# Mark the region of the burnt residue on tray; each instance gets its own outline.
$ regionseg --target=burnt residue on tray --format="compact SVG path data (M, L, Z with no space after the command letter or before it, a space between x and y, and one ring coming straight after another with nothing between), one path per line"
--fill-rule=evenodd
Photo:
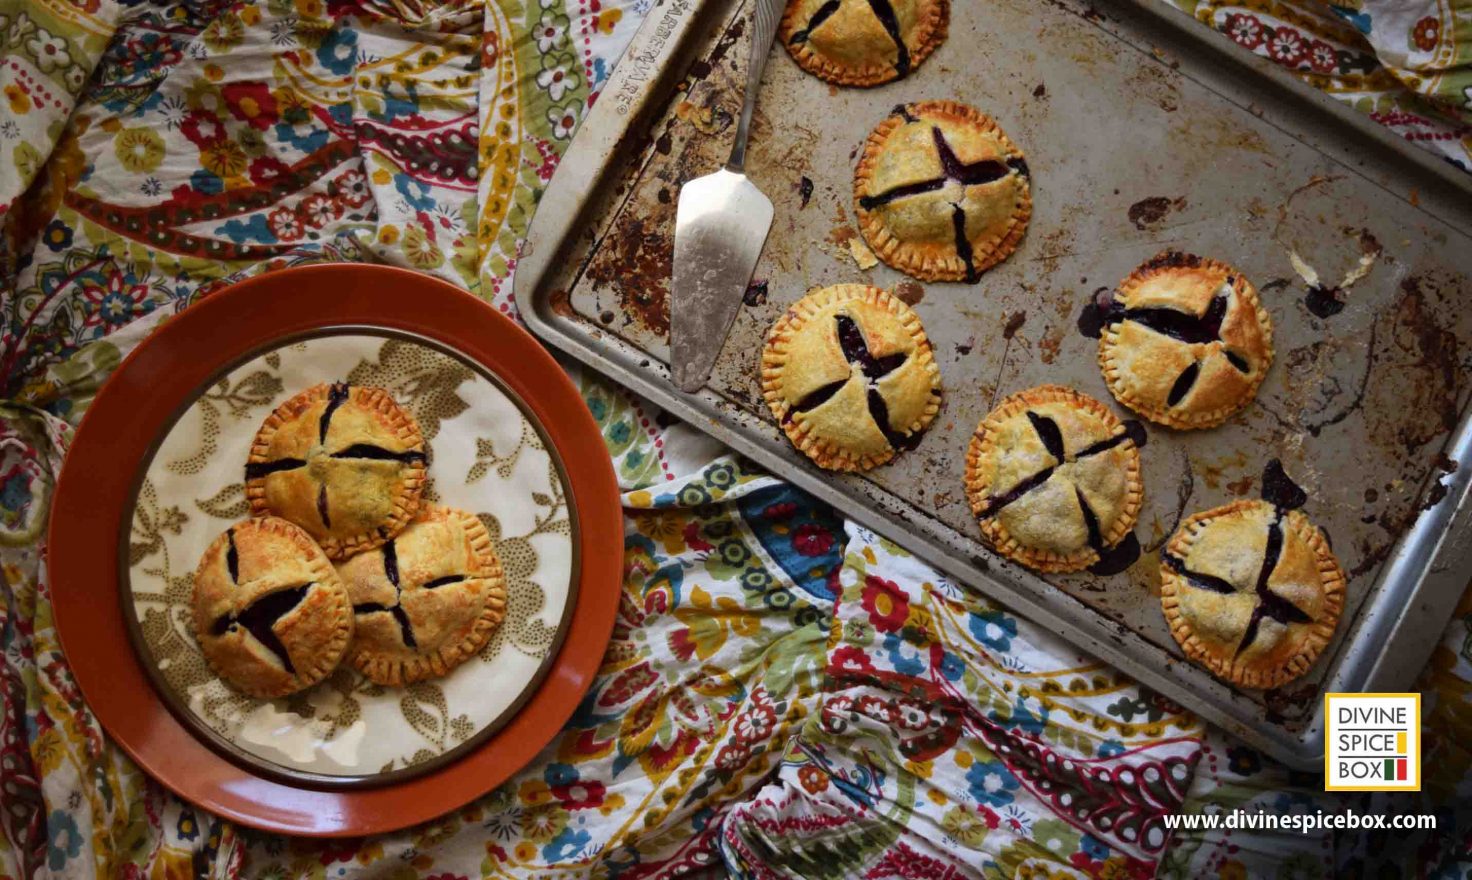
M660 226L633 213L625 213L617 221L614 232L607 237L605 246L598 251L588 267L587 274L594 283L611 288L617 295L625 313L657 335L664 336L669 332L668 287L672 272L673 243L666 231L670 224Z
M754 281L749 284L743 298L745 305L750 306L760 306L767 302L769 291L769 282L765 279L758 281Z
M798 189L800 198L800 209L806 208L810 200L814 190L814 185L812 180L805 175L800 178Z
M1172 199L1161 195L1140 200L1131 205L1128 211L1128 218L1137 230L1144 231L1160 223L1173 210L1181 210L1187 205L1184 198Z

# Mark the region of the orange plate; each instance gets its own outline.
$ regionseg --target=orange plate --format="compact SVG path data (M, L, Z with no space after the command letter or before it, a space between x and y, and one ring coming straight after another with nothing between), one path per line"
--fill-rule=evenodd
M425 821L462 805L498 785L531 760L560 730L593 680L610 636L618 604L623 553L623 530L617 483L601 433L565 372L531 336L482 301L444 282L413 272L376 266L331 264L276 271L253 278L212 295L164 324L123 362L87 412L66 460L51 513L48 558L56 623L70 667L90 707L115 741L147 772L184 799L244 825L286 834L330 837L374 834ZM367 790L331 791L293 787L255 775L214 752L188 732L164 706L130 644L122 614L116 548L136 471L155 439L199 386L242 355L302 331L347 325L394 328L437 340L496 373L535 412L564 460L580 522L580 571L572 623L549 676L516 717L476 751L445 767L405 782Z

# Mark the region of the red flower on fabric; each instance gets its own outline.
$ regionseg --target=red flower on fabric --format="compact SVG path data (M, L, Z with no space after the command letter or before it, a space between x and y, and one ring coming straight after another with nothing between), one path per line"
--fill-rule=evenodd
M662 614L668 610L668 593L663 589L656 589L648 594L645 598L644 603L644 609L647 614Z
M867 654L859 647L851 645L846 645L838 648L834 651L829 662L830 669L835 672L852 674L871 673L875 671L871 661Z
M279 119L277 104L267 84L263 82L238 82L225 85L220 91L232 115L259 130L264 130L275 124Z
M801 555L813 557L825 554L832 548L834 541L831 531L816 524L808 523L799 527L794 534L792 541L795 550Z
M345 843L330 843L324 844L319 860L322 865L329 866L337 862L347 862L352 861L356 854L358 849L357 845L352 842Z
M366 176L362 171L354 169L347 172L338 179L336 183L338 196L350 207L355 208L361 207L369 201L372 196Z
M734 726L735 737L738 742L753 743L769 738L775 729L777 719L775 711L768 707L753 707L736 719Z
M568 785L553 786L550 790L565 809L574 810L594 808L600 807L604 802L606 789L603 783L596 781L579 781Z
M1338 69L1338 55L1334 47L1328 43L1320 40L1315 40L1310 47L1308 58L1310 66L1318 73L1332 73Z
M721 748L717 753L714 760L715 765L719 770L730 771L739 769L745 765L750 756L749 750L744 744L733 742Z
M248 175L252 182L259 185L272 183L280 179L289 172L289 166L280 160L270 156L261 156L251 161L248 170Z
M1272 35L1268 41L1268 54L1276 61L1284 66L1297 67L1307 59L1308 43L1298 31L1285 26L1281 26L1273 30Z
M688 628L682 628L672 633L667 640L671 650L680 660L687 661L695 654L697 647Z
M864 695L859 698L856 705L856 713L874 719L887 726L894 723L896 715L895 707L890 701L871 695Z
M713 545L700 538L700 524L693 520L685 526L682 536L686 544L689 548L698 552L708 552L714 549Z
M829 787L829 778L827 773L815 765L810 764L801 767L798 771L798 779L804 790L812 794L818 794L825 790Z
M764 509L763 515L766 519L773 520L783 520L788 519L795 515L797 511L797 504L790 502L781 502L770 505Z
M1415 46L1422 51L1427 52L1433 51L1439 43L1440 21L1437 16L1427 16L1417 21L1413 28L1412 35L1412 40Z
M186 115L180 126L180 132L189 140L202 149L223 140L226 135L226 130L221 120L213 113L203 110L194 110Z
M267 224L273 235L283 242L290 242L301 238L304 232L304 226L300 218L290 207L281 207L270 213L267 218Z
M865 577L865 586L861 596L861 605L868 613L870 622L881 632L894 632L903 626L908 616L909 610L908 596L893 582L871 575Z
M1264 37L1264 29L1261 21L1254 16L1245 14L1233 13L1227 17L1225 29L1227 34L1237 43L1249 49L1255 49L1262 45Z
M303 201L299 209L303 221L309 226L315 229L319 229L341 216L343 212L343 205L335 199L325 194L314 194Z

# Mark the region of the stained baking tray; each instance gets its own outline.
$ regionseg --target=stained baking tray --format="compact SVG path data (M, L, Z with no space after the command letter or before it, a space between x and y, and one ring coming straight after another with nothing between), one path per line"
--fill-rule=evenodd
M675 202L681 182L717 168L728 152L745 75L749 0L664 0L650 11L542 197L515 279L517 304L533 332L925 558L957 580L987 594L1237 735L1300 767L1322 766L1322 693L1411 687L1472 572L1472 514L1467 503L1472 432L1466 415L1472 372L1472 187L1464 176L1157 0L953 0L949 40L907 80L870 90L837 89L800 71L780 47L765 72L747 171L776 204L776 221L747 299L705 390L685 396L668 381L668 293ZM1274 320L1277 358L1254 405L1220 429L1184 433L1151 426L1143 457L1147 497L1137 532L1145 554L1126 574L1038 577L989 553L967 508L962 483L967 438L994 401L1044 381L1068 384L1110 403L1091 340L1076 325L1086 303L1166 247L1230 261L1256 283ZM1159 549L1183 515L1260 492L1264 465L1275 457L1310 495L1307 513L1328 532L1350 578L1346 608L1335 639L1308 675L1276 691L1237 690L1183 659L1159 612ZM862 477L819 471L791 447L761 402L756 361L766 329L805 289L844 281L863 281L894 289L917 309L936 348L946 394L942 411L917 449ZM882 265L864 271L853 254L852 168L866 133L898 103L939 97L963 100L994 116L1028 156L1033 182L1034 217L1017 253L973 285L914 282ZM1301 275L1309 267L1329 286L1361 273L1331 317Z

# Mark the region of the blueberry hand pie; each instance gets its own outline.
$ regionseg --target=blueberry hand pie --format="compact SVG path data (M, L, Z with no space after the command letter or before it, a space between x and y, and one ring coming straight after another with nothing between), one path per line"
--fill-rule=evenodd
M1248 405L1262 384L1273 359L1272 324L1253 286L1238 272L1222 262L1168 251L1143 265L1122 282L1103 319L1099 356L1106 383L1119 401L1152 421L1182 429L1214 427Z
M374 683L397 686L443 675L473 655L486 643L504 615L506 600L503 571L485 526L474 515L449 508L427 507L402 532L376 549L354 556L337 567L351 599L357 631L347 659Z
M313 685L333 671L345 653L352 634L353 618L348 596L329 560L306 532L285 520L270 517L240 522L215 539L206 550L195 573L192 606L194 629L204 656L214 671L241 691L260 698L282 697Z
M881 289L855 284L842 284L813 291L793 305L769 332L762 358L762 385L766 401L791 441L821 467L839 470L864 470L888 461L898 449L914 447L941 404L939 370L918 316L905 304Z
M870 133L856 171L855 196L860 227L869 246L889 265L924 281L977 281L981 273L1012 254L1022 237L1031 215L1029 170L1024 156L992 119L971 107L951 101L931 101L899 106Z
M840 85L873 86L905 77L945 40L949 15L949 0L789 0L777 34L799 66L823 79Z
M313 536L330 558L338 559L378 545L399 532L418 510L426 468L425 445L417 423L382 389L336 383L316 385L285 402L266 419L254 440L246 468L246 491L253 515L276 515L294 522Z
M1173 535L1162 554L1162 607L1170 629L1186 655L1217 675L1245 687L1273 689L1305 673L1332 637L1344 603L1345 577L1322 532L1301 512L1277 507L1265 501L1242 500L1188 517Z
M966 484L969 502L985 537L999 553L1045 573L1077 571L1095 564L1133 530L1143 498L1137 423L1123 424L1100 402L1063 386L1047 385L1014 394L1000 403L979 425L968 450Z

